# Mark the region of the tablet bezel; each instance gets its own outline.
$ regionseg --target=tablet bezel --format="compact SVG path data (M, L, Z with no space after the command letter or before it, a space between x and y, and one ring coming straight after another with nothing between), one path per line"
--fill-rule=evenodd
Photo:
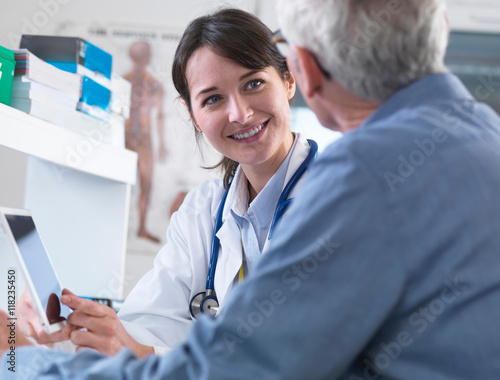
M49 262L60 289L63 290L52 262L35 222L31 210L0 207L0 220L4 228L5 233L11 244L15 253L18 264L24 277L33 306L37 314L44 331L49 334L59 331L66 325L66 320L50 324L37 291L34 285L29 272L25 263L7 219L6 215L30 216L34 224Z

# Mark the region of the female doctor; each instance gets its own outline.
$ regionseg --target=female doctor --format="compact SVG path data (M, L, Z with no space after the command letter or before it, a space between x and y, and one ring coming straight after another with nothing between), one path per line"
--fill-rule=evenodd
M125 345L141 358L153 352L162 353L183 341L195 317L201 312L214 315L223 307L229 291L251 271L256 261L267 249L274 226L304 178L302 174L315 153L314 143L290 131L290 102L295 92L295 80L287 69L285 61L270 40L270 30L254 16L241 10L225 9L212 15L198 18L189 24L176 51L172 71L174 84L198 134L202 134L224 157L220 164L224 170L224 180L210 180L200 185L188 194L179 210L173 215L167 233L167 242L157 255L153 269L142 278L127 298L117 317L109 308L77 297L66 291L61 301L75 310L67 320L73 328L70 340L79 347L91 347L112 355Z

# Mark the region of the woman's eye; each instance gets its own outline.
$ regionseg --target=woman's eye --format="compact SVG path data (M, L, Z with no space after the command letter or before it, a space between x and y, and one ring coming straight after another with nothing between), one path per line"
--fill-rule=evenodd
M204 100L203 105L208 105L215 104L220 98L219 96L215 95L213 96L211 96Z
M263 82L263 81L259 79L255 79L255 80L250 81L247 86L247 89L254 89L259 87Z

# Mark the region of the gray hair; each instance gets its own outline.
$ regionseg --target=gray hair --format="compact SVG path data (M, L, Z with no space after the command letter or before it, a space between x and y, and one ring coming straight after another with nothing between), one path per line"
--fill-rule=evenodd
M278 0L278 20L284 35L290 43L306 48L316 55L321 65L348 91L366 100L384 101L401 88L415 80L430 74L445 72L444 57L448 40L448 29L445 19L446 6L444 0Z

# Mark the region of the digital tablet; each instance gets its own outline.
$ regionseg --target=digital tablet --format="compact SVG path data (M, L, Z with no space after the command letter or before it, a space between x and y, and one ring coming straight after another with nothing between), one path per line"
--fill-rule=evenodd
M26 210L4 208L0 207L0 222L4 228L8 242L13 248L21 271L23 275L34 307L45 332L49 334L58 331L65 325L67 316L71 313L71 309L60 302L62 289L49 256L39 234L30 211Z

